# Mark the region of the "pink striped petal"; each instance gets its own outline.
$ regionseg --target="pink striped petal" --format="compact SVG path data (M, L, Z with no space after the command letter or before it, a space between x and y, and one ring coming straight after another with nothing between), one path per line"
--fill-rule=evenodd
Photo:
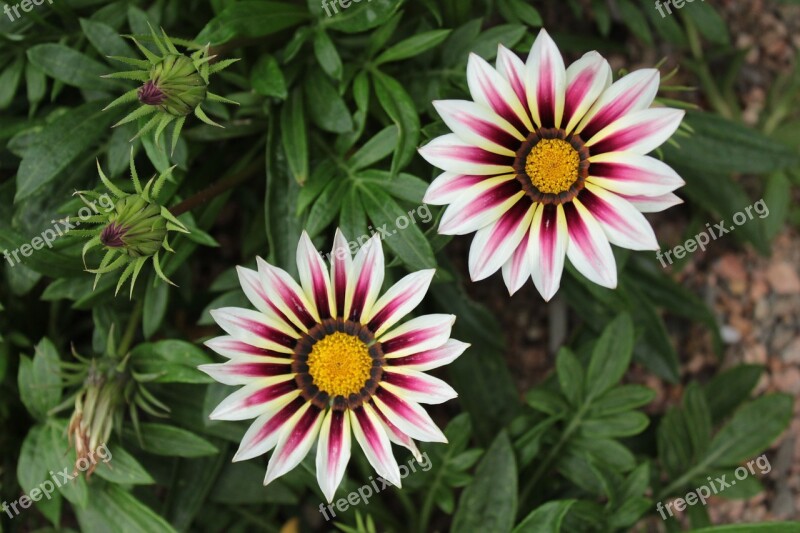
M244 358L254 356L276 358L290 358L289 352L280 352L251 345L232 336L225 335L205 341L206 346L222 356L232 359Z
M378 409L402 432L414 439L425 442L439 442L446 443L447 439L428 414L420 405L413 401L405 399L381 386L373 398Z
M510 123L519 132L526 136L529 132L533 131L533 125L523 104L507 80L477 54L471 53L469 57L467 72L467 79L470 91L474 101L491 109L498 115Z
M340 484L344 476L351 452L351 437L350 418L346 411L330 410L325 416L320 431L316 459L316 469L318 483L327 501L332 502L337 488Z
M469 256L469 269L471 281L478 281L484 279L493 274L503 266L519 246L524 237L529 233L535 206L524 196L495 222L478 230L471 244Z
M361 321L362 316L369 316L382 286L384 277L384 258L380 236L375 235L359 250L348 275L347 287L344 310L344 316L353 321Z
M299 393L282 397L280 401L271 402L268 406L268 410L254 421L248 429L243 438L237 451L232 460L236 462L251 459L259 456L269 451L276 445L282 429L295 413L307 403L303 398L299 397Z
M416 370L392 367L385 369L381 383L381 387L407 400L427 404L440 404L455 398L459 395L450 385L439 379Z
M563 121L567 124L566 131L571 132L579 123L600 95L611 85L612 73L609 63L598 53L593 51L587 53L580 59L571 64L566 71L567 88L565 99L565 108Z
M535 286L545 301L549 301L556 293L560 285L568 239L567 224L563 205L541 205L534 214L531 232L530 255L532 278Z
M423 203L434 205L445 205L454 202L460 194L487 178L484 176L477 176L458 174L446 172L435 179L428 188L423 199Z
M257 258L259 274L267 294L283 314L304 332L320 321L315 308L306 297L303 290L291 276L284 270L269 264L261 258Z
M273 402L284 403L300 394L294 379L294 373L267 378L261 378L246 385L224 399L208 417L213 420L245 420L257 417L272 409Z
M576 269L588 279L597 284L609 288L615 288L617 283L617 273L615 261L609 242L599 223L583 204L577 198L571 203L565 204L565 211L569 235L569 241L567 247L567 256Z
M625 115L650 108L660 85L660 76L658 71L654 69L642 69L633 72L620 79L605 90L585 115L578 126L576 133L580 133L584 140L589 139L602 129Z
M631 195L620 195L642 213L661 212L673 206L683 203L683 199L672 193L668 193L657 196Z
M466 100L439 100L433 102L434 107L447 125L463 142L502 156L515 157L516 151L525 139L510 123L485 106Z
M365 454L369 462L379 475L395 486L401 487L401 478L398 465L392 453L390 440L380 418L369 404L365 403L361 407L354 410L348 410L350 417L354 435Z
M452 362L460 356L470 345L470 344L453 339L449 339L445 344L439 347L419 352L405 356L390 359L390 365L392 368L397 367L412 369L420 371L426 371L446 365Z
M373 403L372 406L376 414L378 415L391 442L407 448L418 462L422 461L422 456L413 439L404 433L387 418Z
M236 268L241 287L248 299L256 309L268 316L271 323L281 324L284 331L294 331L302 334L304 330L294 325L283 313L267 293L262 282L261 276L254 270L239 266Z
M368 329L378 337L417 307L426 294L435 273L435 269L428 269L409 274L392 286L373 306L369 315L364 315L362 322L367 324Z
M206 373L218 382L228 385L244 385L260 378L279 376L291 373L291 359L285 358L250 356L242 356L224 363L200 365L198 369Z
M632 250L658 250L659 248L657 240L652 228L646 218L626 200L613 193L591 184L586 184L586 188L580 195L580 200L600 224L611 243Z
M591 138L586 144L592 154L611 152L627 151L643 155L650 152L668 140L677 129L685 113L685 111L667 108L652 108L627 115L604 128Z
M655 196L671 192L685 184L684 180L668 165L657 159L647 156L626 152L611 152L590 157L589 177L587 181L610 191L617 193L633 195L642 194L650 196Z
M275 322L271 322L267 316L259 312L247 309L229 307L209 311L216 323L233 337L250 345L274 351L288 354L292 353L298 337L297 332L280 329L283 325Z
M447 314L430 314L415 318L401 325L377 339L381 344L385 356L390 358L395 357L401 357L443 346L448 339L456 316Z
M277 444L268 464L264 485L267 485L274 480L290 471L302 461L316 441L323 418L323 411L308 402L304 407L297 411L282 429Z
M348 242L338 227L335 233L333 246L331 254L331 282L333 291L335 306L335 315L338 317L343 317L346 297L348 274L351 268L353 261Z
M490 152L468 143L463 142L456 134L447 134L434 139L418 150L420 155L432 165L445 171L473 175L493 175L513 172L514 157L505 156Z
M510 295L515 294L525 283L532 274L532 268L530 259L531 253L530 248L532 244L531 236L532 230L532 217L531 222L525 234L511 256L502 266L502 276ZM533 214L538 207L533 206Z
M296 259L300 281L305 295L309 301L313 303L320 319L325 319L330 317L336 312L333 305L334 301L328 270L321 256L314 246L306 231L304 229L297 247Z
M487 179L469 189L459 196L457 200L450 204L445 211L440 222L438 233L447 235L468 234L490 224L499 218L515 204L525 193L513 175L506 175Z
M546 30L542 29L534 42L526 63L527 77L526 77L528 104L532 117L537 127L560 127L564 111L566 84L566 71L563 59L555 43L549 35Z
M528 102L526 83L526 67L524 62L513 52L499 43L496 64L497 71L509 84L523 106L527 106Z

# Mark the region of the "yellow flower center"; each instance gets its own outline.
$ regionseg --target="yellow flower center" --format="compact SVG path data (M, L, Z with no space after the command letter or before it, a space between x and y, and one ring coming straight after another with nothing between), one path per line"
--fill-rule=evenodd
M308 372L313 379L314 384L332 397L341 395L346 398L352 394L358 394L370 377L370 373L373 363L368 346L357 337L337 331L325 337L314 344L307 360Z
M579 173L580 155L568 141L557 139L540 139L527 156L525 164L525 171L531 182L540 192L554 194L568 191L578 178Z

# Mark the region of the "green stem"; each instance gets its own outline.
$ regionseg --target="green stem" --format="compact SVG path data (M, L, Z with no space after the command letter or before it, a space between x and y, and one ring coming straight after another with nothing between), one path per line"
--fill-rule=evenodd
M695 73L698 77L704 89L709 102L716 111L726 118L732 119L734 114L732 110L721 94L707 65L704 57L701 43L699 33L690 17L687 16L683 18L692 55L696 61Z
M142 316L144 299L138 299L127 323L126 329L121 339L117 352L120 357L124 357L129 350L135 334L138 325Z
M229 175L176 205L169 210L175 217L210 200L245 181L262 169L264 164L263 158L259 158L240 171Z

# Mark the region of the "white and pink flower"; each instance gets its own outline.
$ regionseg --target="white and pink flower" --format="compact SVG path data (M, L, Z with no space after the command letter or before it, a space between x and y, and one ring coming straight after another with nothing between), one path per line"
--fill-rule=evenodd
M238 267L242 290L256 309L220 308L211 314L228 335L209 340L206 345L230 361L199 367L220 383L243 386L220 404L209 417L219 420L255 419L243 439L233 461L250 459L273 450L266 473L265 484L294 469L316 443L317 480L329 503L342 479L351 453L352 434L379 475L398 487L401 483L400 470L391 450L391 442L404 446L421 459L414 441L446 442L445 437L420 404L438 404L456 397L456 392L443 381L424 372L447 364L459 357L469 345L450 338L454 315L425 315L400 323L424 298L435 271L425 270L409 274L380 295L384 277L384 258L380 238L374 236L352 257L345 237L337 229L332 250L330 271L304 231L296 253L300 284L285 271L258 258L258 271Z
M667 108L651 108L661 80L655 68L635 71L613 83L610 66L598 52L590 52L566 68L559 50L545 30L540 32L525 63L509 50L500 45L495 69L474 53L468 58L467 79L473 101L451 100L433 102L436 109L453 133L436 138L419 151L428 162L446 171L431 184L423 200L428 204L447 205L438 232L453 235L476 233L470 250L469 265L472 281L482 280L501 269L507 287L513 295L530 277L545 300L552 298L559 288L565 257L589 280L612 289L617 283L616 265L610 244L634 250L653 250L659 248L653 230L641 213L661 211L682 201L672 192L685 183L674 170L659 160L646 155L670 138L682 121L683 111Z

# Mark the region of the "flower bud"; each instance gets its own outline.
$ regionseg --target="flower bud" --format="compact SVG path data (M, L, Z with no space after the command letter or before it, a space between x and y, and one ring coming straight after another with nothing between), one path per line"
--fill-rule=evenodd
M152 67L150 71L150 80L141 87L138 94L139 100L144 104L161 106L163 110L172 115L179 116L189 115L199 105L206 99L207 85L198 71L192 59L183 55L167 55L163 60Z

